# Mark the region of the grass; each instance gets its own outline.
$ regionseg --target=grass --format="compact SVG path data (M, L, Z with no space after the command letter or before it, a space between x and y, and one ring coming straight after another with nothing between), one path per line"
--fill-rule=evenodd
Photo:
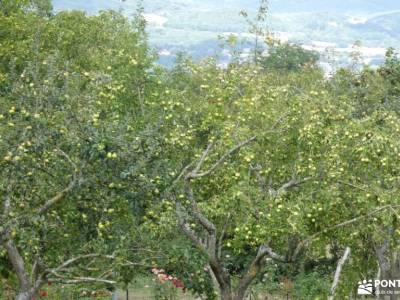
M126 293L123 291L119 291L118 296L118 300L127 300L125 299L132 300L151 300L155 299L155 297L154 293L150 292L144 292L132 290L130 290L129 292L129 296L130 297L126 298ZM196 298L189 294L188 293L184 294L180 292L170 298L167 299L170 300L196 300Z
M126 296L126 290L122 289L118 290L118 300L151 300L158 299L156 295L162 295L167 300L197 300L189 292L183 293L182 290L174 288L168 284L161 284L149 277L137 277L129 287L128 298ZM110 300L112 296L111 292L107 290L88 286L82 287L78 286L58 285L53 284L53 285L44 287L41 292L45 292L47 296L36 299L67 300ZM0 300L12 300L13 297L10 293L10 296L5 298Z

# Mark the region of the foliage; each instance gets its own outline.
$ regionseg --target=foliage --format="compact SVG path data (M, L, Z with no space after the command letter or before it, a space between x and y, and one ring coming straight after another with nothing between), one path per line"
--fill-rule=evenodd
M7 252L11 260L11 253L22 258L26 268L24 272L31 273L33 280L41 284L49 280L66 282L70 278L84 278L88 276L100 276L99 281L107 279L118 266L126 264L130 257L127 250L138 236L132 229L137 225L136 217L144 203L144 199L131 200L137 192L136 184L142 185L140 178L127 181L129 176L139 176L153 154L149 148L153 138L148 122L152 115L144 116L144 104L141 99L150 93L151 86L155 85L149 68L153 59L146 44L142 17L137 16L133 24L116 12L106 12L91 18L80 12L63 12L50 17L43 17L36 10L5 12L0 15L3 34L0 67L2 73L0 101L0 138L2 213L1 237L5 246L8 242L19 250L3 247L0 253L3 260ZM71 268L57 270L59 266L76 257L78 263L86 264L91 255L95 255L91 263L97 262L99 268L94 272ZM2 271L11 263L0 265ZM106 266L113 268L104 274ZM20 284L23 276L17 273Z
M267 280L270 290L281 294L290 288L297 297L326 297L337 262L345 247L351 247L353 256L344 269L338 295L347 296L361 276L373 277L379 265L383 271L382 258L393 260L399 251L398 210L400 144L397 137L400 130L398 99L399 63L397 55L390 49L384 66L377 70L365 68L358 73L349 68L340 70L328 80L317 66L318 56L295 45L267 41L271 53L257 62L234 59L223 69L213 57L197 63L182 55L173 69L166 70L154 64L155 58L148 46L141 9L131 22L118 13L110 11L91 17L79 11L51 14L45 1L6 1L1 3L0 94L0 189L1 194L0 257L1 285L11 286L24 300L36 296L45 283L62 283L127 288L135 276L149 276L151 268L162 269L196 295L210 299L243 299L251 286ZM232 37L228 42L233 49L238 41ZM265 21L261 9L259 22Z
M300 45L292 45L288 43L272 43L269 48L267 56L260 59L261 63L265 69L270 70L277 70L293 72L302 70L303 68L307 66L311 67L315 66L319 59L319 55L317 52L303 49Z
M293 296L297 299L324 299L328 296L329 292L329 278L321 277L321 274L315 273L311 273L307 274L302 274L296 277L295 280L294 292Z

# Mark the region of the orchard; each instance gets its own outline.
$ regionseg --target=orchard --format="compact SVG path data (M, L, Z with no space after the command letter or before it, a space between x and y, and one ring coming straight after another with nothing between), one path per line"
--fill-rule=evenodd
M131 20L112 10L91 17L80 11L53 13L49 1L0 1L0 298L5 299L6 286L11 288L12 299L26 300L48 298L47 289L56 290L67 285L94 289L128 289L137 278L154 279L202 299L243 300L251 294L289 296L295 299L346 299L354 295L357 282L368 278L391 279L400 277L399 260L400 108L398 104L400 81L400 60L394 49L388 49L385 63L378 70L342 68L327 79L317 63L317 56L297 46L263 37L271 55L254 51L258 57L244 61L233 58L225 69L213 57L196 62L182 55L171 70L159 66L148 41L141 9ZM230 39L227 47L236 49L238 41Z

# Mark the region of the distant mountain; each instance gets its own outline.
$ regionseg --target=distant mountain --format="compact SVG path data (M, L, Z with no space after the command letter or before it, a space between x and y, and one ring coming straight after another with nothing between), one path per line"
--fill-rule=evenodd
M324 51L322 45L332 45L347 54L354 42L360 40L364 46L373 50L365 50L368 62L381 60L378 56L384 54L384 48L400 46L400 0L270 0L269 17L266 27L283 39L313 47L318 51ZM181 51L185 51L198 58L218 53L218 36L232 33L245 34L248 30L246 23L243 18L239 16L239 11L246 9L251 17L256 12L260 0L144 0L145 16L148 22L148 29L152 45L161 51L161 61L172 61L175 53ZM129 17L138 7L139 0L53 0L54 10L73 9L82 9L92 14L108 9L120 10Z
M63 10L84 10L92 14L96 13L100 10L107 10L109 9L118 10L121 8L123 8L122 1L118 0L88 0L84 1L74 0L52 0L53 6L56 11Z
M320 12L348 12L371 13L385 11L400 10L400 1L396 0L296 0L270 0L270 9L272 13L289 13ZM222 0L218 1L212 0L204 0L200 1L188 0L143 0L144 6L150 11L185 9L237 9L248 9L253 10L257 8L259 4L259 0ZM78 0L53 0L53 4L56 9L83 9L89 12L94 13L102 9L134 9L140 1L136 0L128 0L124 1L118 0L88 0L84 1Z
M368 19L365 23L361 24L358 26L364 30L369 30L373 29L377 31L384 32L388 34L390 34L396 37L400 38L400 33L399 29L400 21L400 10L399 12L395 12L384 14Z
M400 9L400 2L397 0L330 0L270 0L271 10L277 12L319 12L323 11L336 12L365 12L372 13L370 12L393 10ZM246 0L242 2L247 2Z

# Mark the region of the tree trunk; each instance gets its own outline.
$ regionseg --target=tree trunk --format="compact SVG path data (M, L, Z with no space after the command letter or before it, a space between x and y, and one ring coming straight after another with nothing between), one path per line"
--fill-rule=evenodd
M220 287L220 299L223 300L233 300L233 299L230 286L225 286L227 287Z
M19 287L19 291L15 299L18 300L32 300L33 297L35 297L42 284L41 280L37 280L35 283L31 283L29 274L25 267L25 263L18 249L11 238L8 238L3 244L7 252L8 257L10 260L13 267L13 271L14 271L18 279Z
M233 300L232 293L231 283L231 279L229 273L225 270L224 269L221 263L214 255L214 253L210 253L209 260L209 265L217 283L217 287L219 287L220 295L220 299L223 300Z
M334 300L335 298L336 290L339 283L340 277L342 270L343 266L348 258L350 254L350 250L351 251L349 247L346 247L345 251L343 255L339 260L337 264L337 267L335 273L333 282L331 288L330 294L328 298L328 300Z
M234 300L244 300L246 296L247 290L247 288L245 289L239 287L239 289L238 289L234 298Z
M116 290L114 290L112 294L112 300L118 300L119 299L118 295L118 291Z
M375 249L377 255L380 271L380 280L397 280L400 276L400 254L396 251L391 251L388 243L386 240L385 244ZM392 294L386 298L388 298L391 300L397 300L399 295ZM381 286L380 291L389 291L393 288L382 288ZM384 295L381 299L385 299Z
M388 259L388 264L383 265L384 269L381 269L381 279L394 280L398 279L400 275L400 260L399 256L397 252L395 252L394 254L393 252L391 259ZM398 295L392 294L391 294L389 298L391 300L396 300L398 299ZM383 290L385 290L384 287ZM387 289L390 290L390 289L391 288Z
M21 292L16 296L16 300L32 300L33 295L29 292Z
M378 300L380 299L380 290L379 285L377 288L376 286L375 294L376 292L375 299ZM378 279L382 278L381 277L381 269L378 263L378 271L376 277Z

